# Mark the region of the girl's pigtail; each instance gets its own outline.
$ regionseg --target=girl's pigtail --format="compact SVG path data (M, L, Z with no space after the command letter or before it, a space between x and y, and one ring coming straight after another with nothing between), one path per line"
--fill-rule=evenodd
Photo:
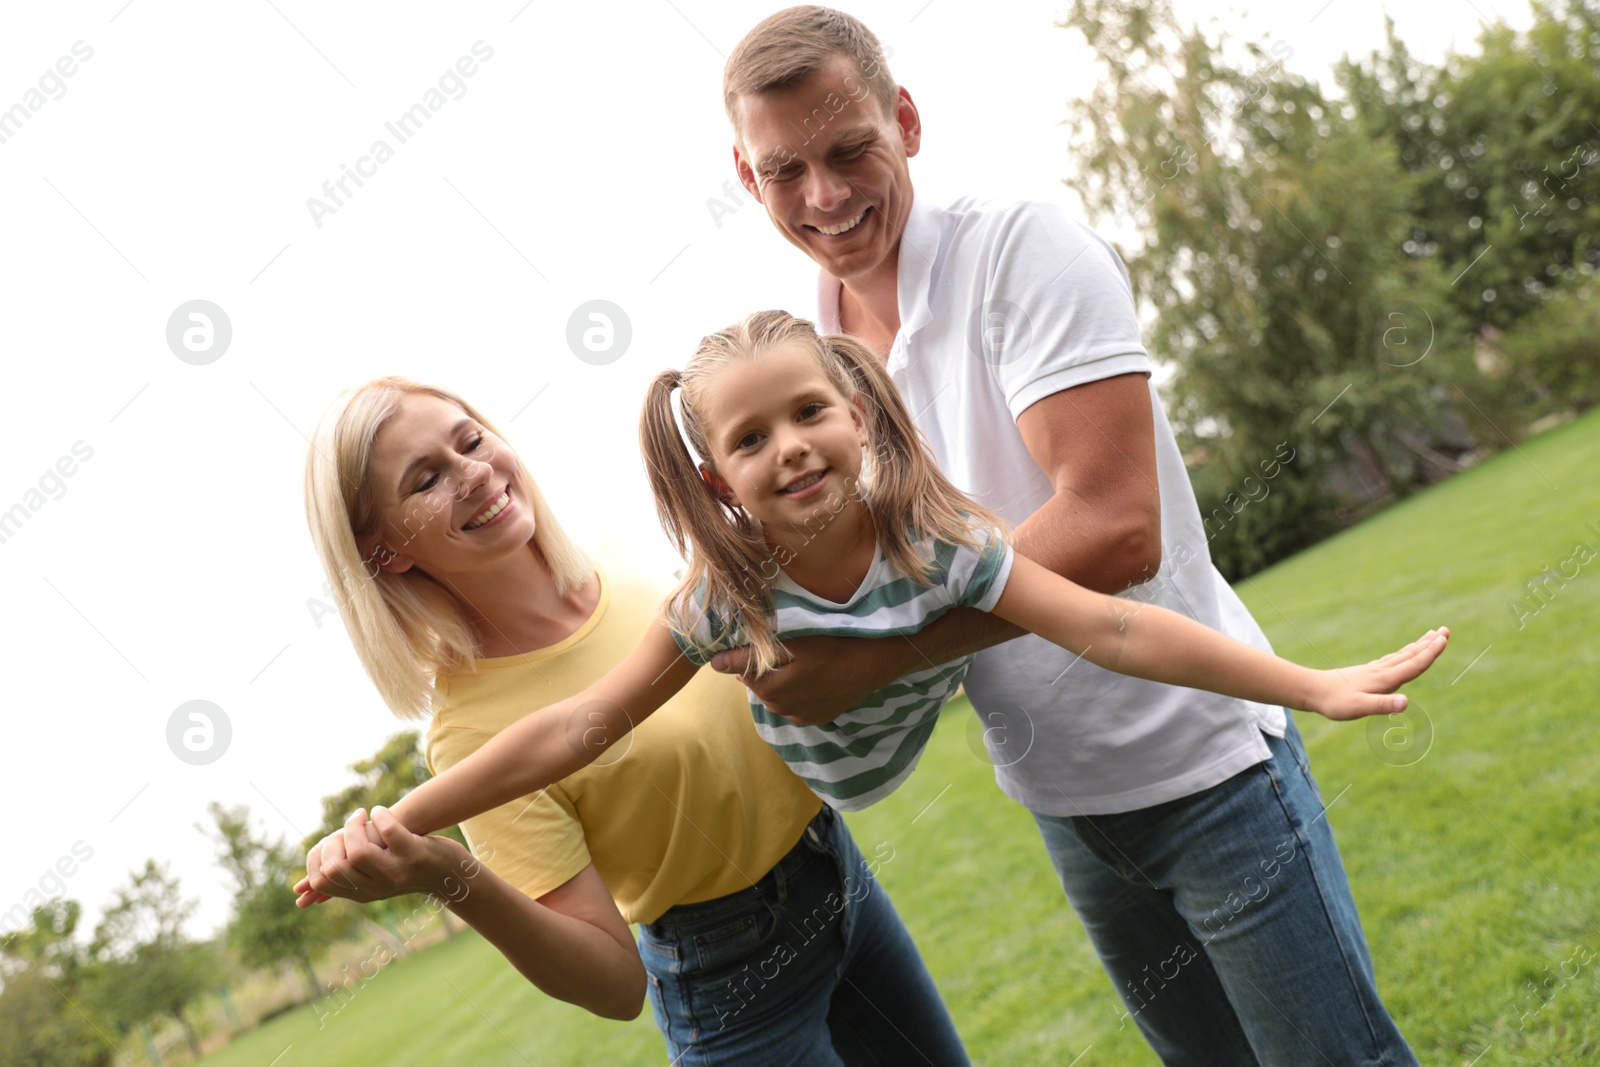
M844 367L863 407L867 425L869 455L866 503L878 528L880 542L891 564L910 577L926 579L936 567L932 559L919 556L912 547L917 540L930 538L982 548L991 527L1007 534L1005 521L958 490L939 469L925 437L917 427L881 360L862 342L845 334L821 338L825 353Z
M704 483L679 433L672 411L671 396L681 383L681 372L669 369L658 375L649 386L640 421L640 445L660 522L667 535L682 556L688 557L691 543L689 515L710 492L710 487Z
M777 666L779 648L771 630L769 576L763 573L764 546L759 525L741 510L724 505L703 478L680 432L672 410L672 393L682 385L682 373L673 369L658 374L649 387L640 420L640 443L660 522L687 565L685 576L671 599L667 622L681 636L689 640L709 609L738 623L752 648L752 673L763 673ZM692 616L681 610L697 599L703 603L700 612ZM686 423L693 416L685 410Z

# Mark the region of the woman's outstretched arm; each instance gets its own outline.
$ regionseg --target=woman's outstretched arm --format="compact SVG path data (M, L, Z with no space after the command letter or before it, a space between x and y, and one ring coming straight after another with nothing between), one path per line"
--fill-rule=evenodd
M1070 650L1106 669L1174 685L1207 690L1254 701L1309 710L1339 721L1405 710L1406 697L1390 694L1425 671L1446 647L1448 629L1434 630L1396 652L1363 665L1327 670L1309 669L1244 644L1177 613L1138 601L1091 592L1018 554L1006 587L991 613Z
M391 811L411 833L429 834L546 787L596 760L686 684L698 668L682 655L664 621L652 622L636 649L607 674L576 695L525 716L503 730L466 759L408 793Z
M336 896L364 903L407 893L423 893L461 918L494 945L520 973L543 992L606 1018L631 1020L642 1010L646 976L635 943L606 886L592 863L562 885L534 900L500 878L451 838L412 835L389 811L378 807L369 821L361 810L353 814L343 829L322 840L308 856L308 874L295 888L306 900Z

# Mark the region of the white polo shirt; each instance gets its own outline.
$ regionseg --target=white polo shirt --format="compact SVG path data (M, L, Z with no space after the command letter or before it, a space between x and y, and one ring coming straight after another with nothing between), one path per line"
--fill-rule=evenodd
M899 329L886 366L946 473L957 486L1017 526L1053 496L1053 487L1024 444L1015 420L1030 405L1058 391L1116 375L1152 371L1140 338L1127 271L1108 242L1052 205L1027 202L1004 205L964 198L942 207L916 198L901 242L898 269ZM1201 791L1271 756L1261 732L1282 736L1286 727L1283 709L1117 675L1031 634L979 654L965 679L1001 790L1031 810L1052 815L1108 814L1147 807ZM1162 564L1157 576L1121 595L1176 610L1254 647L1271 650L1258 625L1210 561L1207 541L1182 458L1153 383L1149 385L1161 506ZM840 332L839 282L824 273L819 284L818 322L824 332Z

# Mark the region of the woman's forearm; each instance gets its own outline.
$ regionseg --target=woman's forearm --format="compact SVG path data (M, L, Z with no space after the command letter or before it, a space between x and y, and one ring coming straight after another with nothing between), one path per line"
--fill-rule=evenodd
M457 900L448 900L448 908L490 942L524 977L543 992L606 1018L629 1021L641 1013L645 992L645 971L631 940L624 945L607 932L579 918L562 914L532 899L474 861L477 874L461 881L465 889Z

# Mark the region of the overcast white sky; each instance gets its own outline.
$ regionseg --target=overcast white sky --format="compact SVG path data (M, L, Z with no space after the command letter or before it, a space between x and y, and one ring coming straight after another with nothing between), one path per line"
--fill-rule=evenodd
M507 428L565 522L581 531L611 531L670 570L634 445L638 401L650 375L683 361L700 336L763 306L808 310L813 268L774 233L759 207L723 191L733 172L719 89L723 56L767 10L747 3L647 0L608 4L319 5L293 0L232 3L104 0L80 5L7 5L0 13L0 109L44 100L0 146L0 200L7 208L0 258L0 339L9 381L0 437L0 509L40 504L0 546L11 704L0 806L9 816L0 913L41 888L83 900L93 919L115 885L149 856L166 861L203 905L191 929L201 935L225 920L229 900L209 842L194 829L210 800L248 804L263 825L296 839L316 825L320 797L348 784L347 768L400 727L372 691L336 618L314 615L323 580L305 532L300 488L307 433L335 392L379 374L401 373L457 388ZM925 149L912 165L920 196L974 192L1066 202L1065 101L1087 88L1091 59L1051 3L957 0L843 3L876 30L923 112ZM1187 4L1198 18L1218 14L1233 34L1281 40L1294 50L1289 67L1319 77L1343 51L1363 54L1381 43L1385 8L1421 57L1468 49L1493 6L1483 0L1291 0L1245 16ZM633 325L626 354L604 367L579 361L565 343L569 315L593 298L615 302ZM221 306L232 326L230 347L206 366L179 361L165 339L174 309L197 298ZM168 718L189 700L211 701L227 714L233 738L216 762L192 767L168 749ZM386 130L481 41L476 71L405 144ZM317 226L306 203L382 138L395 154ZM93 855L59 883L48 872L76 847ZM1505 0L1497 12L1525 26L1526 4Z

